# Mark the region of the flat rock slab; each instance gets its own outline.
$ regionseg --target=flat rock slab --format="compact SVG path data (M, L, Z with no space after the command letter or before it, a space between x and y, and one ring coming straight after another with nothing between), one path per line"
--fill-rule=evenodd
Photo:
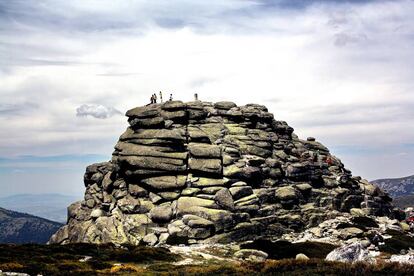
M169 151L170 152L165 152L156 147L155 148L150 146L140 145L132 143L120 142L118 142L115 147L119 152L119 155L132 156L138 156L159 157L175 159L179 159L183 160L187 159L188 153L186 152L181 152L177 151L173 152Z
M192 156L196 157L211 158L220 158L221 156L221 150L220 146L216 145L212 145L200 143L191 143L188 145L188 149L191 155Z
M127 167L153 170L168 171L174 171L176 172L181 171L185 171L187 167L185 161L186 160L160 157L136 156L121 156L117 159L121 162L124 162Z
M142 129L134 131L134 130L130 128L126 128L128 129L121 135L120 140L137 139L156 139L154 138L161 139L169 140L184 141L185 139L185 134L184 130L178 129Z
M177 204L177 213L180 214L185 214L188 209L192 207L200 207L217 208L217 205L213 200L203 199L195 197L185 197L183 196L178 199Z
M191 186L199 188L202 188L214 186L223 186L227 184L229 180L226 178L211 178L201 177L198 177L190 179L191 185Z
M220 159L200 159L190 158L188 163L190 170L195 171L193 172L212 174L220 175L222 170L222 166L221 161Z
M184 175L180 175L178 176L164 176L154 177L143 179L141 181L142 183L151 187L155 189L162 190L181 188L185 186L187 177Z

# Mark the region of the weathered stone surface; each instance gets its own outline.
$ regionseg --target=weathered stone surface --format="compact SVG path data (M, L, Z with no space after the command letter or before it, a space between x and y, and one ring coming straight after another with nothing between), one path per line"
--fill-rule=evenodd
M150 210L150 216L151 220L157 223L164 223L168 222L172 219L173 215L173 211L170 203L165 203L158 206L157 206Z
M140 206L139 211L139 213L143 214L144 213L148 213L153 207L154 209L154 205L150 200L144 199L140 199L139 202Z
M139 213L140 211L141 204L139 200L130 196L127 196L117 201L118 205L118 206L121 211L126 214L128 214Z
M157 236L153 233L152 233L145 235L143 239L143 242L150 246L154 246L157 242L158 240Z
M239 166L235 165L229 165L231 166L224 167L223 171L223 175L226 177L232 178L234 177L238 177L242 174L242 170Z
M229 190L232 196L235 200L237 200L241 198L252 194L253 192L253 190L251 186L232 186Z
M123 142L118 142L115 147L118 151L119 156L120 155L129 156L138 156L159 157L185 160L187 157L187 152L164 152L159 150L159 149L149 146L140 145L131 143Z
M191 208L194 207L202 207L215 208L218 206L217 205L213 200L203 199L195 197L180 197L177 202L177 215L184 214Z
M99 217L105 216L107 214L101 209L96 209L92 210L92 211L90 215L91 218L95 219Z
M189 154L195 157L214 158L220 158L221 156L221 149L219 146L200 143L190 143L188 146Z
M234 102L226 101L221 101L223 102L218 102L214 104L214 107L218 109L221 109L228 110L232 108L237 106Z
M331 261L348 262L367 261L371 261L372 259L369 255L369 253L367 249L365 249L361 243L356 243L349 245L338 248L329 253L326 257L326 260Z
M158 192L157 194L163 199L169 201L177 199L180 195L180 193L178 192Z
M123 165L127 167L130 167L134 169L144 169L164 171L174 171L176 172L181 171L185 172L186 168L185 160L180 159L166 158L161 157L125 156L118 157L118 161L121 162L121 166Z
M228 183L228 179L224 178L211 178L201 177L198 177L194 178L190 178L191 186L199 188L202 188L214 186L223 186L227 184Z
M131 109L126 112L126 116L129 117L147 118L151 118L155 117L159 115L159 110L158 106L146 106L142 107L138 107Z
M221 161L220 159L200 159L190 158L189 163L189 169L197 173L203 173L220 175L221 173L222 168Z
M224 125L218 120L217 122L213 122L204 124L194 125L189 125L188 128L189 135L190 141L197 142L213 143L222 136L223 128L224 130Z
M158 195L154 193L150 192L149 194L149 198L152 203L156 204L162 201L162 197L161 197Z
M298 184L294 186L304 195L308 195L311 191L312 189L312 186L311 185L307 183L302 183L304 184Z
M135 197L147 197L148 195L148 191L145 189L136 184L129 184L128 186L128 190L131 195Z
M197 206L193 206L186 209L178 209L177 215L189 214L198 216L213 222L215 227L215 231L222 231L225 229L229 229L234 226L235 222L231 213L231 212L223 210L214 209L203 207Z
M180 110L176 111L165 111L161 112L161 116L166 120L178 121L182 121L187 119L187 113L183 110Z
M232 195L228 189L226 188L222 188L224 189L221 189L216 193L214 197L215 201L217 204L225 209L229 210L233 210L234 208L234 201Z
M164 110L172 111L175 110L181 110L185 108L187 106L181 101L167 101L160 107Z
M288 186L284 187L282 187L277 189L275 193L277 198L281 200L281 201L296 200L298 196L297 191L294 187Z
M263 105L251 104L237 107L233 102L210 103L199 101L184 103L180 101L170 101L160 104L153 104L128 110L127 115L130 125L120 137L110 161L88 166L84 175L85 195L83 200L68 207L68 223L50 239L54 243L90 242L97 243L111 242L118 244L126 243L151 245L193 243L229 243L266 238L273 239L285 238L298 239L313 237L320 239L331 237L340 243L370 238L375 231L393 231L403 234L404 230L408 231L408 225L387 217L400 217L393 208L389 196L380 189L359 177L353 177L338 158L330 154L329 150L314 138L300 139L286 122L277 120ZM250 252L249 258L261 258ZM328 224L331 219L341 222Z
M181 193L182 196L191 196L201 191L201 189L197 188L188 188L184 189Z
M194 215L184 215L183 218L183 222L187 225L193 228L205 228L214 227L214 223L208 220L198 216Z
M131 127L136 128L151 128L164 127L165 120L161 117L155 117L153 118L131 118L128 120Z
M164 140L169 141L167 140L173 141L176 143L184 142L185 140L185 134L184 130L176 129L143 129L135 131L130 128L128 128L120 137L120 141L130 140L135 139L135 140L146 139L157 139Z
M214 195L219 191L223 189L222 187L217 186L213 186L211 187L207 187L202 189L201 192L207 194Z
M342 229L341 230L340 236L344 239L349 239L355 237L361 237L363 235L364 231L358 228L354 227L350 227Z
M234 253L234 257L245 261L258 262L263 262L268 258L268 254L264 252L259 250L249 249L242 249Z
M302 253L300 253L296 255L295 259L298 260L305 261L309 260L309 256L308 258L305 254Z
M159 190L173 189L180 188L184 187L186 182L186 176L182 175L178 175L180 176L166 176L154 177L148 178L141 180L144 185L148 185L152 188Z

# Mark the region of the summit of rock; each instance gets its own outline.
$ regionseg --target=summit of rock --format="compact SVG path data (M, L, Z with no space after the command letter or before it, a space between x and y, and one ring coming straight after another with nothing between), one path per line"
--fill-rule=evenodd
M50 243L75 243L79 242L96 243L135 244L226 243L268 238L274 239L286 234L304 231L335 217L355 213L365 216L394 216L390 197L380 189L359 177L354 177L339 159L331 154L328 149L314 138L300 139L286 122L275 119L265 106L256 104L240 106L228 101L213 103L198 101L189 102L170 101L163 103L137 107L127 111L129 126L119 139L110 161L87 166L84 180L86 189L84 200L74 203L68 207L68 222L51 238Z

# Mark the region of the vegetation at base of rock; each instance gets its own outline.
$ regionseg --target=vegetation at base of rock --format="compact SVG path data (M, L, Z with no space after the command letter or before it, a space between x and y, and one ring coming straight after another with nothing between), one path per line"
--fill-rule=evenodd
M180 257L172 253L167 248L158 248L139 246L117 246L110 244L101 245L89 244L49 245L27 244L23 245L5 244L0 244L0 270L5 271L23 272L32 275L42 274L43 275L82 274L94 275L101 273L98 271L108 269L108 275L114 263L135 263L142 264L158 262L171 262L179 260ZM80 262L86 256L92 257L89 261ZM119 268L120 272L123 269Z
M394 263L383 262L375 264L376 265L362 262L352 263L331 262L318 259L312 259L305 261L300 260L286 259L287 260L278 261L270 260L265 262L264 266L261 270L261 273L266 274L298 275L340 275L341 273L344 275L412 275L414 272L414 265L405 265Z
M224 260L218 263L212 261L200 264L175 265L180 257L164 248L159 248L136 246L121 247L110 244L101 245L87 244L55 245L35 245L31 244L21 245L0 245L0 270L5 271L23 272L32 275L40 274L45 275L341 275L414 275L414 265L383 262L377 262L377 264L361 263L349 263L329 262L322 259L313 258L306 260L285 259L281 260L269 260L259 263L242 262L236 263ZM89 255L91 260L79 261ZM307 244L308 248L312 246Z
M411 275L414 273L414 265L404 265L393 263L382 263L375 265L364 263L354 263L354 264L335 262L330 262L319 259L311 259L306 261L291 259L286 259L282 260L268 260L262 263L242 263L239 265L226 264L220 265L215 264L207 265L190 265L178 267L174 266L165 266L156 271L153 271L146 275L282 275L286 276L291 275L337 275L341 273L344 275Z

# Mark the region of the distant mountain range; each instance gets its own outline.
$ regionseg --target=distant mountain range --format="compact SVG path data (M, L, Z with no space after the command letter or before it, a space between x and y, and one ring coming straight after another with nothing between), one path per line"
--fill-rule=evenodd
M67 207L72 203L80 199L79 197L57 194L17 194L12 196L4 197L0 197L0 207L20 212L31 214L40 217L48 219L54 221L65 223L67 218Z
M55 222L38 217L22 213L11 211L6 209L0 208L0 243L45 243L49 240L50 236L56 232L62 225L61 223Z
M414 194L414 175L406 177L400 178L380 179L372 181L371 182L375 184L381 188L385 190L393 197L403 196L407 195Z
M381 179L375 180L371 182L388 192L392 196L394 200L393 201L395 205L401 208L414 207L414 175L406 177L399 178Z

